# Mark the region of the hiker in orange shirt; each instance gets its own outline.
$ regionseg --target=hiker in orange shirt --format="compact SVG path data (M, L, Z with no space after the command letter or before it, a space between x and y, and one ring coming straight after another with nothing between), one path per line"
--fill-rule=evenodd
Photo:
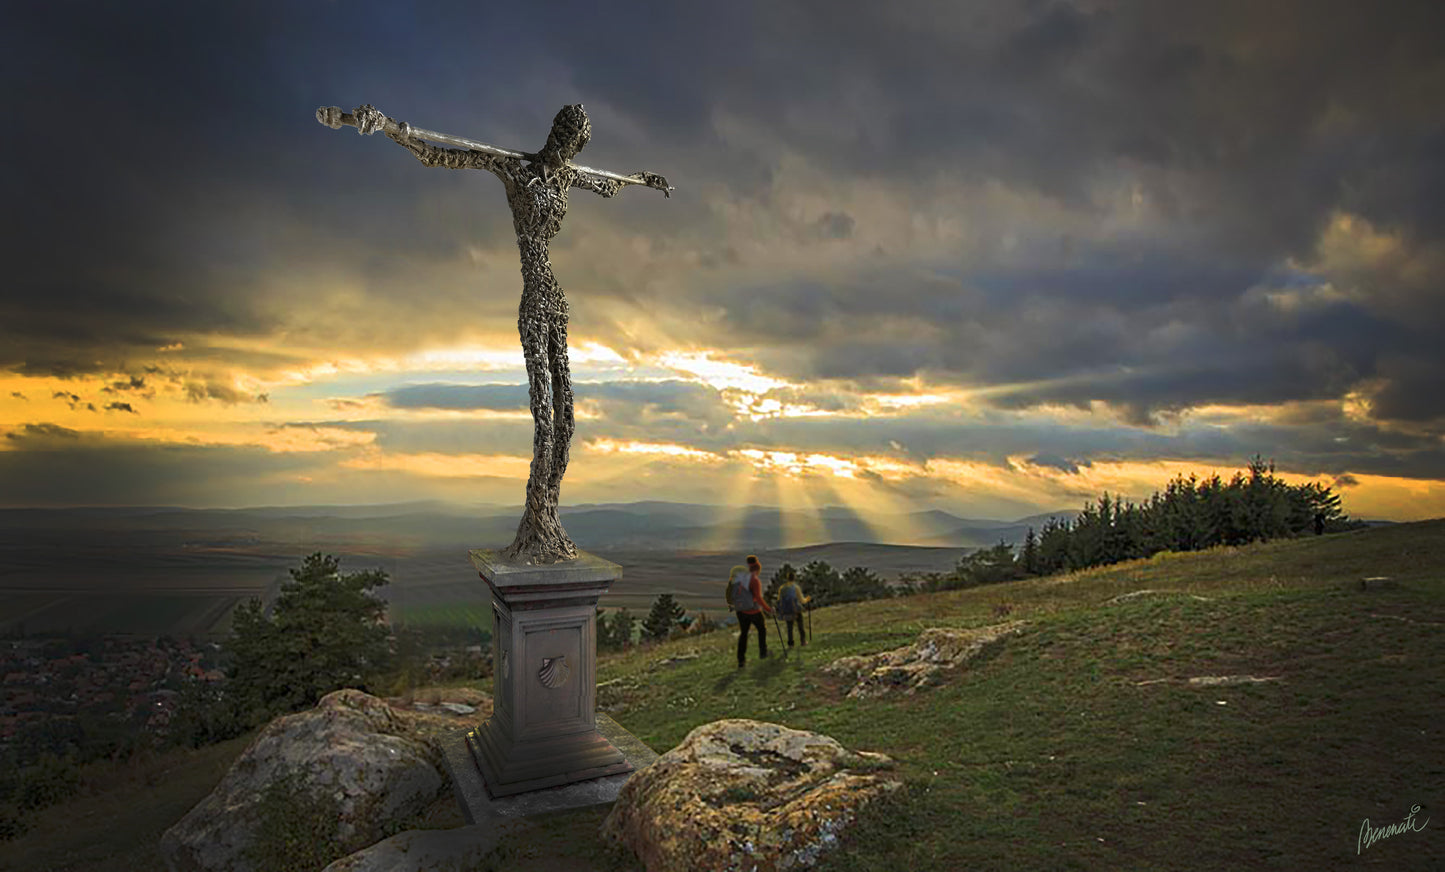
M747 562L749 573L746 578L738 578L734 583L731 602L738 615L740 631L737 648L738 669L745 667L747 640L750 625L756 627L760 658L767 658L766 634L763 613L772 615L773 611L764 598L760 576L761 566L756 555L748 555Z

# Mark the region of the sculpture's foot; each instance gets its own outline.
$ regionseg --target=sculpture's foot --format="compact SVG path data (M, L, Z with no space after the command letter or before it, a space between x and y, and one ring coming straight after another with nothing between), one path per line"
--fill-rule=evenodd
M535 495L529 490L529 499L519 523L514 541L502 553L503 558L513 563L548 564L575 558L578 554L576 547L564 530L558 516L554 497L551 501L546 499L547 494Z
M576 558L579 552L575 545L565 533L558 537L549 537L525 536L519 533L517 539L502 551L502 556L509 562L537 565L546 565Z

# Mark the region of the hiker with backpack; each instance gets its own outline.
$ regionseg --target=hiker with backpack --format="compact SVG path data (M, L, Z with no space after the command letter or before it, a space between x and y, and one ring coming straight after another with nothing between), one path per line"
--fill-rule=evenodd
M734 567L730 575L728 600L731 608L737 612L740 630L737 648L738 669L745 667L747 639L750 627L756 626L760 659L767 657L766 634L763 613L773 614L773 610L765 600L760 579L761 566L756 556L750 554L747 559L746 575L742 573L743 567Z
M787 629L787 643L790 648L794 645L793 636L794 627L796 623L799 645L806 645L807 640L804 630L804 610L811 601L811 597L805 597L801 588L796 579L795 573L792 567L786 567L783 584L778 592L777 614L783 619Z

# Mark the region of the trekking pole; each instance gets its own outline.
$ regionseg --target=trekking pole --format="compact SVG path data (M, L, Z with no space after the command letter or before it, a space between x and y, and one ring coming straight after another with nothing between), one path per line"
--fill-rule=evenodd
M773 619L773 623L775 624L775 629L777 633L777 646L783 653L784 660L785 658L786 660L788 652L787 647L783 645L780 627L775 611L770 613Z

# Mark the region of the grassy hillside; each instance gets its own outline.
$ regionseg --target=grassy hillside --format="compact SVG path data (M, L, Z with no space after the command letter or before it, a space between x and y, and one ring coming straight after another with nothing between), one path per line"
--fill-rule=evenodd
M698 724L724 717L750 717L828 733L849 746L891 754L908 786L896 802L870 812L822 868L835 870L910 869L1445 869L1445 609L1445 520L1249 547L1176 555L1064 576L821 610L814 615L816 642L760 662L752 649L747 670L735 670L731 633L714 634L605 658L599 665L599 704L656 750L671 748ZM881 651L909 642L926 626L974 626L995 622L995 607L1007 604L1029 627L943 687L891 702L848 700L820 668L841 655ZM184 766L189 781L160 781L145 794L155 826L137 827L117 803L66 832L50 827L11 845L38 859L42 840L133 842L131 857L204 792L237 747L217 749L208 769ZM632 868L627 862L592 860L601 847L592 836L603 810L551 815L504 839L510 868ZM1416 804L1426 829L1386 838L1356 854L1363 819L1377 827L1399 822ZM1277 682L1225 687L1193 687L1186 678L1238 674L1279 677ZM1359 590L1361 577L1391 576L1393 588ZM59 822L87 820L74 804L52 811ZM87 863L26 866L14 868L144 868ZM1110 603L1111 598L1143 589L1169 591ZM668 666L658 661L692 650L700 656Z

